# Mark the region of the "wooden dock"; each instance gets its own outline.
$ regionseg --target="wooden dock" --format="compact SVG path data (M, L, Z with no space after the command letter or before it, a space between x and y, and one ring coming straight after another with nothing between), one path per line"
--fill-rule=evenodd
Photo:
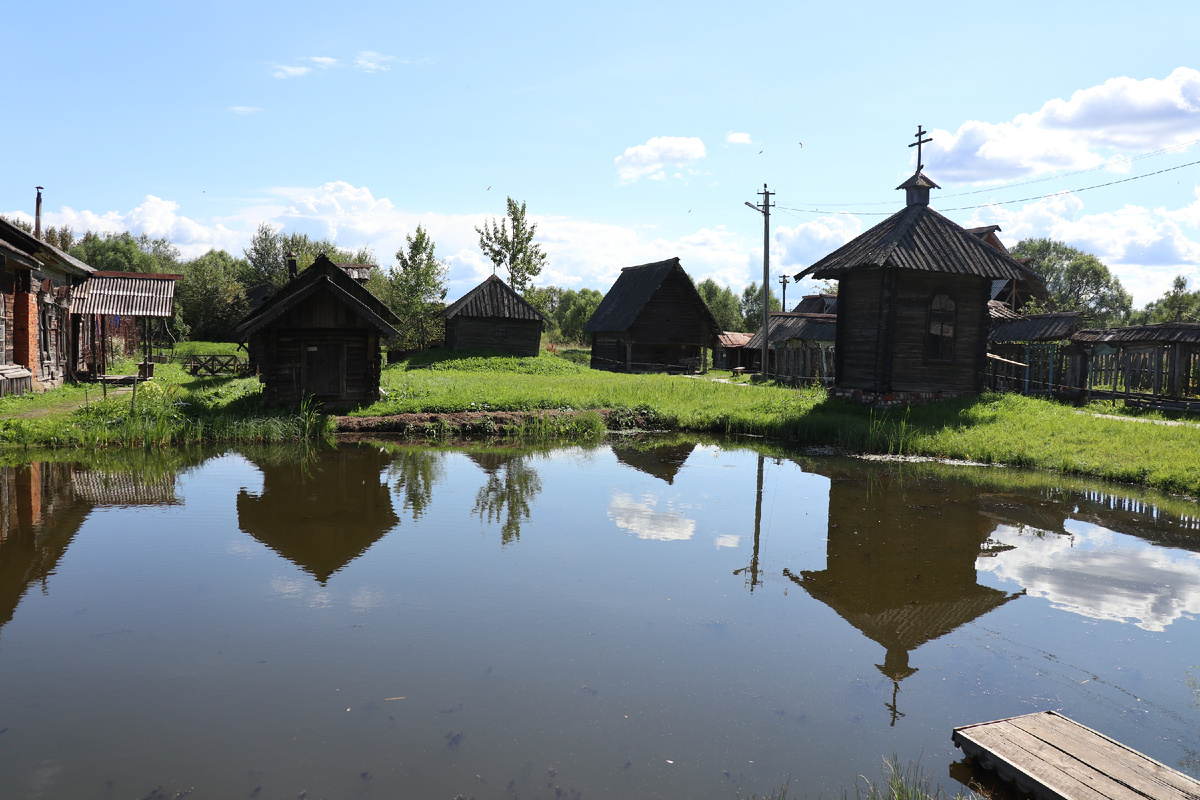
M1200 800L1200 781L1191 778L1060 714L1050 711L954 728L952 742L983 767L997 771L1003 779L1014 782L1020 790L1043 800Z

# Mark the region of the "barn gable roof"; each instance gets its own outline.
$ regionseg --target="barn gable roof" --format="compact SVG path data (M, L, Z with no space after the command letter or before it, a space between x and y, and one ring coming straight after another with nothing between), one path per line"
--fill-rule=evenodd
M667 260L623 268L618 278L600 303L584 328L587 333L601 332L626 331L633 325L647 304L669 275L676 271L683 277L715 336L722 331L690 278L681 266L679 257Z
M461 298L445 308L439 314L447 320L458 316L516 319L543 321L545 317L501 279L493 274Z
M950 274L971 275L994 279L1018 279L1040 286L1044 283L1034 272L1015 259L989 245L984 238L972 233L925 205L913 203L818 261L795 276L796 280L803 278L839 278L852 269L874 266Z
M330 291L366 320L384 336L393 336L398 334L396 327L401 322L387 306L351 277L340 267L321 253L310 267L302 271L243 319L236 329L239 336L247 337L257 331L321 289Z

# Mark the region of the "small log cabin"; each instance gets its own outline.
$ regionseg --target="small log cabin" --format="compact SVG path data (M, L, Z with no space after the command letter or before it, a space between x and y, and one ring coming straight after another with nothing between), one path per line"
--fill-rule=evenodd
M715 346L722 331L678 259L673 259L625 268L584 327L592 335L591 368L613 371L638 372L679 370L692 366L705 367L705 350Z
M495 350L517 356L538 356L544 320L544 316L496 275L492 275L439 313L445 320L445 347L453 351L476 348Z
M1018 260L928 207L930 189L939 187L919 170L897 189L906 190L907 207L799 273L794 277L838 280L834 394L880 405L899 404L978 393L984 388L990 320L988 306L995 280L1017 281L1044 290L1041 278Z
M327 410L343 409L378 400L382 357L381 339L396 335L399 321L388 307L322 253L305 271L296 274L295 259L288 259L290 280L239 324L237 332L247 344L250 368L263 384L266 405L297 408L305 398L314 398Z

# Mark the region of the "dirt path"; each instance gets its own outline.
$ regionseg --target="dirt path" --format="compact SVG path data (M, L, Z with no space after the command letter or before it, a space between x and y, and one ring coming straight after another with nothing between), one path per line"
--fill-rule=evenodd
M1200 423L1196 423L1172 420L1158 420L1107 414L1097 414L1084 411L1080 411L1081 414L1087 414L1096 418L1132 422L1154 424L1170 426L1200 427Z

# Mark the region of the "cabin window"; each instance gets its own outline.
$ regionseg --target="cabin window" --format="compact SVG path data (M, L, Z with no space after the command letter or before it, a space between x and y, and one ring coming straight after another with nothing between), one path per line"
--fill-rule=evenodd
M932 296L929 301L927 315L927 327L925 351L927 361L945 362L954 360L955 303L951 294L939 293Z

